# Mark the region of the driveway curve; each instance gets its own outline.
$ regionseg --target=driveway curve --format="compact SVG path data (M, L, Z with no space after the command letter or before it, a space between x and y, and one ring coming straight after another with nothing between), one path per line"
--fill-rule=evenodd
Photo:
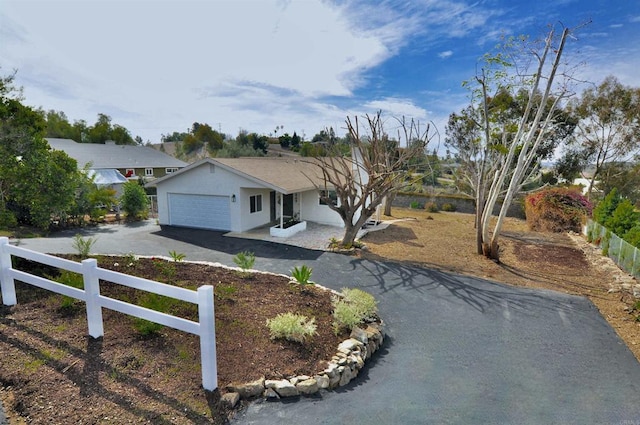
M253 402L233 420L233 424L346 424L640 424L640 364L588 299L550 291L524 289L479 279L393 263L368 261L352 257L257 241L223 237L220 233L186 229L161 229L149 221L135 226L113 225L87 230L85 234L97 237L94 252L109 254L167 255L170 250L184 253L187 260L201 260L233 265L232 256L245 249L255 252L257 269L287 274L294 266L305 264L313 268L313 280L331 288L360 287L376 296L388 336L384 346L351 384L338 390L291 402ZM40 252L57 253L73 252L72 232L54 237L19 241L20 245Z

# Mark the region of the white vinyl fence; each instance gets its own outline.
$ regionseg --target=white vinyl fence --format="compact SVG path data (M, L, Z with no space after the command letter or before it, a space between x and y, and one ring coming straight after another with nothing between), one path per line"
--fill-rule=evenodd
M3 304L8 306L17 304L15 285L16 280L80 300L85 301L89 335L96 339L104 335L102 312L103 307L200 336L202 376L203 388L212 391L217 388L217 368L215 334L213 285L201 286L195 291L99 268L95 259L87 259L80 263L10 245L7 237L0 237L0 282ZM100 279L133 288L173 298L198 305L199 322L195 322L100 295ZM83 275L84 283L84 290L75 288L12 268L12 255Z
M603 226L596 222L589 220L584 231L588 241L602 249L603 254L614 260L619 267L628 273L640 279L640 250L613 233Z

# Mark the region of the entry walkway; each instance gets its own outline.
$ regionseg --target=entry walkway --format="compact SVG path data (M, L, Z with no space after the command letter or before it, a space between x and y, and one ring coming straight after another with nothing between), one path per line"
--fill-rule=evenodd
M330 243L332 239L342 240L344 233L344 228L333 226L319 224L312 222L307 222L307 229L297 233L290 237L286 238L270 236L269 226L252 229L246 232L233 232L225 233L224 236L246 239L260 240L295 246L308 249L328 251ZM357 239L361 238L367 233L373 231L381 230L388 227L391 222L384 221L375 226L368 226L358 232Z

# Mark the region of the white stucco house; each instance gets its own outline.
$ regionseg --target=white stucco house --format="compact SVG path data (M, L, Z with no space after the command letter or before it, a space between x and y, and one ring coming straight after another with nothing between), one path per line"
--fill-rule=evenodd
M157 188L159 225L165 225L240 232L267 225L283 224L291 218L303 223L307 221L342 227L343 223L339 215L320 200L318 187L324 187L320 169L305 158L257 158L206 158L148 184Z

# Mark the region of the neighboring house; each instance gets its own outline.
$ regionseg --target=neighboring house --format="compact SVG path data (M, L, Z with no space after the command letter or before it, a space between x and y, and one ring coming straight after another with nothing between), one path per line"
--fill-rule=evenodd
M46 138L52 149L63 151L78 162L78 167L82 170L88 163L91 170L116 170L130 180L142 178L148 181L173 173L185 167L187 163L149 147L134 145L117 145L111 142L104 144L78 143L70 139Z
M319 192L316 186L323 187L323 182L319 168L308 161L292 158L255 157L251 158L206 158L172 174L147 184L157 188L159 225L167 225L241 232L270 224L281 223L291 218L300 221L307 221L336 226L344 226L340 216L320 201Z

